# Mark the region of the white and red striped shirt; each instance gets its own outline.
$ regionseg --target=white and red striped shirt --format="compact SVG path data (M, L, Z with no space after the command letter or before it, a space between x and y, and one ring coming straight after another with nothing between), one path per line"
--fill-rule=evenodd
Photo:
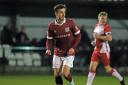
M109 41L105 41L98 39L95 38L95 44L96 42L95 50L101 52L99 53L103 53L110 52L110 48L108 42ZM93 32L98 34L99 35L104 35L111 34L111 30L109 25L108 24L102 25L96 24Z

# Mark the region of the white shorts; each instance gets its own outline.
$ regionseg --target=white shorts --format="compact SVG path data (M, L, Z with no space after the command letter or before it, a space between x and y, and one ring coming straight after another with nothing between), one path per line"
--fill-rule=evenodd
M60 57L59 57L55 55L53 57L53 63L52 61L53 65L52 68L61 68L59 67L63 64L63 66L66 65L71 68L73 67L74 56ZM62 63L62 62L63 62L64 63Z

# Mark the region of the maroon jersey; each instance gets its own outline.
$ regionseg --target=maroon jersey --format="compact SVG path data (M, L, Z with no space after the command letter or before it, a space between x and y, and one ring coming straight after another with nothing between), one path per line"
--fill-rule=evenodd
M47 49L51 49L52 47L52 39L56 40L55 41L54 43L55 47L54 52L55 55L59 55L60 54L61 56L65 56L67 55L67 51L71 48L76 48L76 47L78 44L80 40L80 31L73 21L74 20L68 19L64 19L64 20L62 24L58 24L56 21L56 20L50 23L48 27L47 36L47 40L46 45Z

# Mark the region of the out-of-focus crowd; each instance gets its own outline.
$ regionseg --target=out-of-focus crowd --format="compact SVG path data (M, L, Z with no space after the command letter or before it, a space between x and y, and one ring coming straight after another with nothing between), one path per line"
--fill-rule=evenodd
M34 38L30 40L25 30L25 26L21 26L21 28L19 29L12 30L10 26L9 25L5 25L1 31L0 34L0 43L1 45L6 44L13 46L38 46L45 47L46 38L43 38L39 40L36 38ZM86 31L86 27L84 26L80 26L81 34L82 34L82 38L80 43L77 49L77 52L74 63L75 66L80 67L77 69L80 69L89 64L92 52L94 47L90 45L91 41L91 40ZM110 42L111 52L111 65L114 66L120 67L121 66L128 66L128 40L114 40L114 38L112 42Z

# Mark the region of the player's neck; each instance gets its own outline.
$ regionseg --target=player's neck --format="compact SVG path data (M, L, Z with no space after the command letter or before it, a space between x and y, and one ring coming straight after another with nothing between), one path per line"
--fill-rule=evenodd
M107 23L99 23L101 22L97 23L101 26L105 25Z
M60 25L63 25L61 24L65 23L65 18L62 20L56 18L55 22Z
M55 19L57 20L55 21L59 24L61 24L65 21L63 20Z

